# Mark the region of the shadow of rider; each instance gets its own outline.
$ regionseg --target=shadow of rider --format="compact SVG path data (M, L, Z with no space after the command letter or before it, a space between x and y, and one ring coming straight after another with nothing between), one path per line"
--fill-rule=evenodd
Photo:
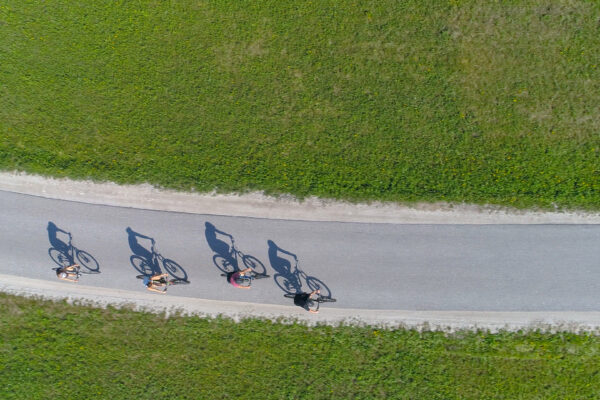
M233 250L229 244L222 240L217 237L217 234L222 235L227 237L233 242L233 236L223 231L217 229L213 224L209 222L205 222L205 234L206 240L209 246L213 252L220 256L224 258L233 266L237 269L238 268L237 261L236 257L233 257L232 250Z
M69 250L69 245L62 240L58 238L58 232L60 232L70 236L70 233L57 227L54 223L50 221L47 227L48 235L51 246L57 250L62 253L67 257L70 264L74 264L74 261L72 255Z
M277 246L272 240L267 240L268 248L268 252L269 260L273 269L278 273L283 276L287 279L296 283L295 286L301 287L301 284L293 273L291 269L291 261L287 258L281 257L281 255L286 255L296 260L297 260L296 254L290 252L282 249Z
M149 240L154 245L154 239L148 236L139 233L134 231L130 227L126 227L126 231L128 234L128 242L132 252L136 255L146 260L148 264L152 269L153 273L160 273L161 271L155 263L154 257L154 253L150 250L143 246L139 243L138 238L143 239Z

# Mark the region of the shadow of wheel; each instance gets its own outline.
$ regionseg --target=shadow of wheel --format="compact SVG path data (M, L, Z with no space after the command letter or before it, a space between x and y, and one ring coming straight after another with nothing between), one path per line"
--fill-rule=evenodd
M218 268L223 272L227 274L227 273L231 273L236 271L237 269L228 259L218 254L213 256L213 261L215 265Z
M293 294L301 292L301 288L294 279L291 279L284 275L278 273L274 275L274 279L278 287L287 294Z
M266 269L262 262L255 257L249 255L245 255L242 259L243 263L245 267L250 268L257 274L262 274L262 275L266 274Z
M130 257L130 261L134 268L142 274L145 275L150 276L154 274L154 270L152 267L145 258L142 257L137 255L134 255Z
M76 255L78 262L80 266L85 268L88 271L83 270L82 273L90 273L88 274L96 273L100 273L99 268L99 264L95 258L88 253L82 250L77 250Z
M66 255L66 254L55 248L50 248L48 251L50 258L60 267L67 267L73 264L70 259L70 257Z
M311 291L319 289L322 297L331 297L331 292L327 285L323 282L317 278L311 276L306 278L306 282Z
M164 269L170 275L177 280L183 281L187 281L187 274L183 268L178 264L174 261L170 259L164 259L163 264Z

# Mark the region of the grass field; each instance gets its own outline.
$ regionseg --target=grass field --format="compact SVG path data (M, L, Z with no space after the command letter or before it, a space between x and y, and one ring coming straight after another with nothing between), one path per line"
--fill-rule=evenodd
M449 336L439 333L400 330L390 331L363 328L286 325L250 320L238 324L224 319L210 320L193 317L172 317L168 319L155 315L119 310L105 310L32 300L0 294L0 398L5 399L215 399L226 398L321 399L364 398L401 399L594 399L600 391L600 337L570 334L513 334L461 333Z
M0 6L0 167L51 175L132 183L147 182L178 189L234 191L255 190L356 200L439 201L491 203L503 205L600 209L600 2L568 0L498 1L494 2L422 0L321 1L115 1L109 2L4 0Z

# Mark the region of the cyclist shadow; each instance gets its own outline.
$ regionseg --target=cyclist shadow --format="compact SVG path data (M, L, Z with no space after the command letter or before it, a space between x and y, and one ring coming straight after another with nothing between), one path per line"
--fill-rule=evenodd
M208 245L215 254L213 256L213 263L218 269L226 275L231 274L245 268L251 268L256 274L266 274L266 269L261 261L254 256L244 253L237 248L233 236L223 231L218 230L211 222L205 222L205 235ZM224 237L228 238L230 244L221 239ZM239 261L240 259L243 265L240 265Z
M80 273L85 274L96 274L100 273L100 266L97 260L89 253L75 247L72 242L72 237L71 233L59 228L55 223L49 220L47 227L49 241L52 246L47 250L50 257L58 266L54 270L61 269L76 264L80 264ZM67 239L66 241L61 238Z
M154 238L150 237L134 231L130 227L126 227L126 231L128 235L128 243L133 254L130 258L131 265L143 276L150 276L163 273L163 270L175 279L187 281L188 274L179 264L172 260L165 258L157 251ZM140 243L140 240L147 240L150 244L150 249Z
M313 276L309 276L302 270L298 266L298 259L296 255L277 246L272 240L268 240L268 253L271 266L276 272L273 277L276 284L285 294L292 294L307 293L318 289L323 297L331 297L331 291L327 285L319 279ZM294 261L294 266L290 261L291 257ZM306 289L304 286L306 283Z
M213 262L218 269L225 273L232 273L239 270L237 258L233 250L233 246L224 241L219 237L227 237L233 245L233 236L223 231L219 230L210 222L205 222L205 236L207 243L212 251L216 254L213 255Z

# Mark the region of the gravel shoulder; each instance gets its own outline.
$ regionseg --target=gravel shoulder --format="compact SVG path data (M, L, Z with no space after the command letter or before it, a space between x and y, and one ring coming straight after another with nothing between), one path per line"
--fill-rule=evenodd
M128 307L135 310L164 314L177 313L213 318L221 316L239 321L248 318L259 318L286 323L300 323L308 325L367 325L385 329L406 328L452 332L460 330L487 330L491 332L527 330L583 332L599 333L600 325L600 312L489 312L443 311L379 310L325 308L318 314L310 314L291 306L271 305L229 301L218 301L193 298L161 296L149 293L137 292L26 278L0 274L0 291L11 294L79 304L88 304L100 307Z
M0 190L13 192L54 199L73 201L94 204L189 213L291 220L410 224L600 224L600 213L579 212L575 211L559 212L532 211L461 204L455 205L444 203L404 205L392 203L353 203L315 198L308 198L301 201L291 197L271 197L258 192L237 195L231 194L180 192L157 188L148 184L138 185L119 185L112 183L98 183L90 181L76 181L68 179L58 179L13 172L0 172Z

